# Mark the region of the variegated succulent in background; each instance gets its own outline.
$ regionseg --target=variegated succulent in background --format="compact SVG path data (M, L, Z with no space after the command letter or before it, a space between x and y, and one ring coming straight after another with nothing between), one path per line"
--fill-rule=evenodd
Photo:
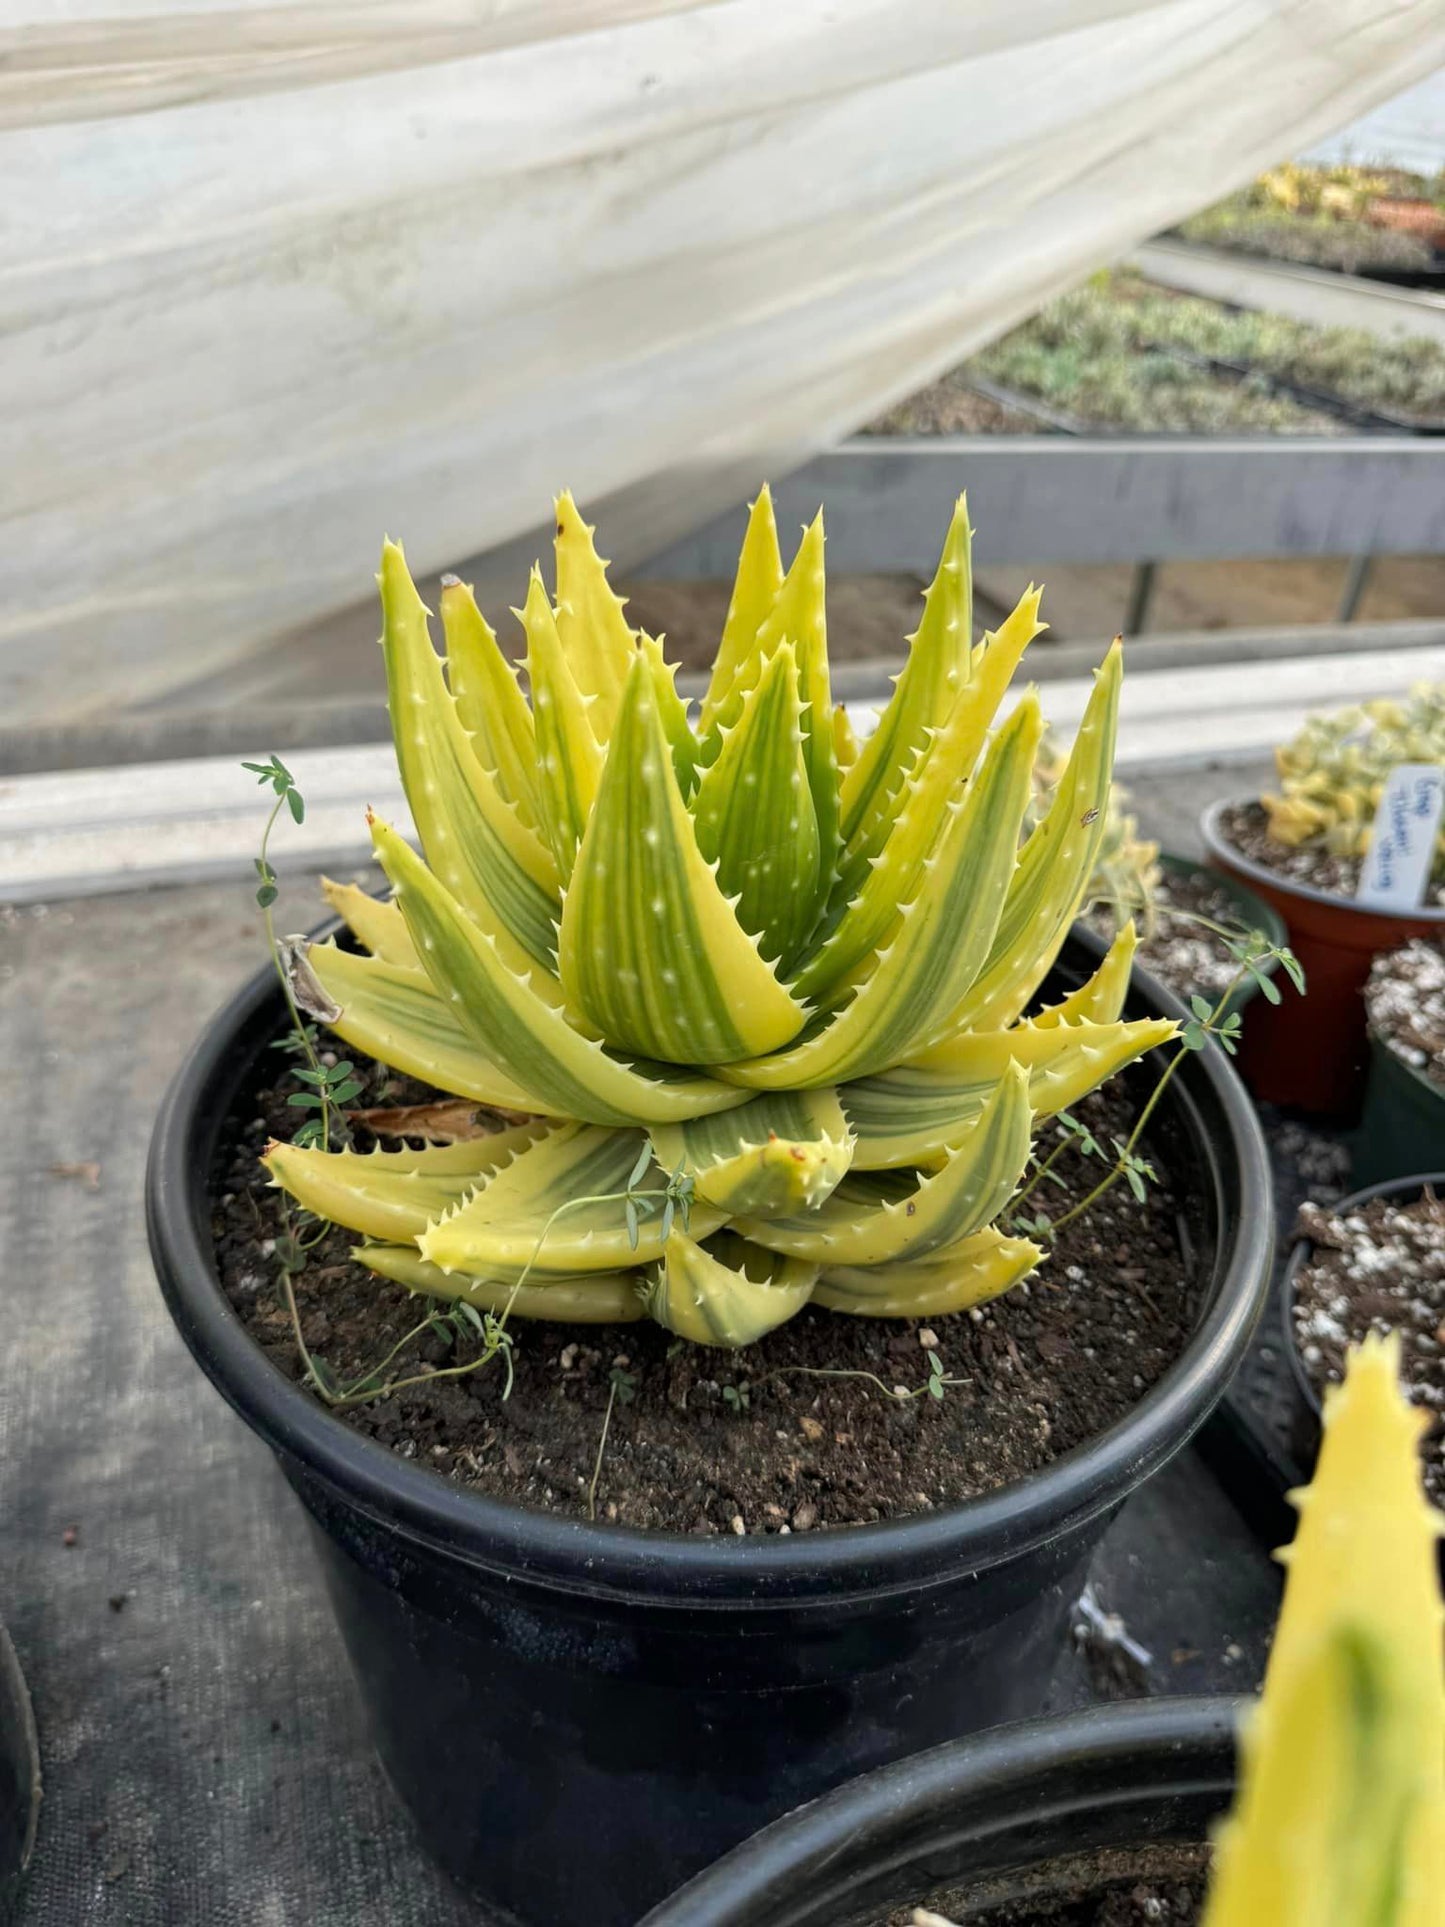
M413 1152L269 1147L270 1173L304 1208L361 1233L364 1263L415 1290L532 1318L609 1322L650 1317L685 1339L730 1346L749 1343L811 1302L848 1314L940 1316L997 1295L1039 1262L1039 1247L996 1226L1028 1163L1033 1127L1175 1032L1168 1021L1120 1022L1135 934L1126 927L1091 980L1059 1004L1024 1017L1090 885L1106 832L1121 655L1105 657L1073 751L1035 825L1022 835L1043 724L1032 689L994 726L1022 651L1041 626L1032 589L998 630L973 645L969 520L960 501L903 670L875 730L859 748L828 684L821 515L784 570L768 491L753 506L712 680L695 716L677 694L659 640L632 630L570 495L557 502L555 596L534 570L523 610L530 703L466 586L449 580L441 597L444 667L399 546L385 546L380 579L391 718L401 774L423 854L381 821L372 832L394 899L331 889L362 950L314 943L307 959L333 1029L350 1046L455 1095L535 1120L490 1138Z

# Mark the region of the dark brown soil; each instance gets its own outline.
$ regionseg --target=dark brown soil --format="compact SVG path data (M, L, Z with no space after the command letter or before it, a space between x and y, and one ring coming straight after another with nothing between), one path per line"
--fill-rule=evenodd
M1189 919L1201 916L1235 929L1239 928L1239 911L1232 898L1203 871L1178 874L1163 870L1156 891L1157 926L1154 934L1139 943L1137 963L1186 1001L1195 991L1214 1001L1227 989L1238 969L1221 938ZM1116 919L1110 908L1100 906L1090 913L1088 922L1108 939L1116 933Z
M495 1363L471 1377L425 1383L342 1413L347 1424L457 1481L518 1502L585 1516L613 1371L625 1373L626 1397L615 1404L597 1490L597 1518L695 1534L786 1532L897 1517L964 1499L1023 1477L1119 1420L1177 1357L1196 1318L1196 1278L1182 1254L1177 1200L1155 1152L1160 1181L1140 1206L1122 1183L1058 1238L1044 1268L998 1303L923 1327L808 1311L742 1353L683 1345L651 1322L606 1328L517 1323L511 1396ZM223 1288L263 1349L288 1376L300 1375L274 1258L282 1195L266 1185L256 1158L267 1137L295 1131L284 1088L257 1093L228 1125L215 1184L214 1234ZM328 1231L296 1282L305 1339L343 1381L372 1369L426 1307L350 1260L351 1233ZM1159 1069L1147 1065L1080 1107L1102 1142L1123 1131ZM886 1386L922 1387L933 1344L955 1384L943 1396L898 1401L867 1379L807 1374L874 1373ZM1053 1218L1103 1174L1100 1163L1067 1156L1068 1190L1047 1193ZM457 1362L443 1340L427 1334L398 1359L413 1370ZM409 1097L389 1074L372 1066L371 1102Z
M1434 1503L1445 1503L1445 1202L1429 1194L1405 1206L1383 1197L1343 1216L1310 1203L1300 1209L1298 1230L1313 1242L1312 1259L1299 1273L1293 1312L1296 1338L1306 1370L1317 1391L1342 1379L1347 1349L1371 1331L1401 1333L1402 1369L1408 1398L1433 1416L1423 1447L1426 1486Z
M1374 959L1365 995L1371 1028L1403 1061L1445 1089L1445 953L1436 943L1416 938L1393 952L1382 953Z
M935 1901L930 1908L906 1909L893 1913L882 1927L937 1927L937 1922L959 1927L1194 1927L1202 1919L1207 1877L1207 1849L1200 1844L1110 1851L1039 1870L1040 1891L1027 1900L994 1905L985 1896L952 1894Z
M1355 895L1362 867L1361 858L1336 855L1315 845L1288 846L1269 836L1265 812L1260 804L1251 802L1226 809L1220 817L1220 832L1241 854L1280 875L1322 891L1344 897ZM1426 890L1426 904L1433 908L1445 903L1445 886L1432 883Z

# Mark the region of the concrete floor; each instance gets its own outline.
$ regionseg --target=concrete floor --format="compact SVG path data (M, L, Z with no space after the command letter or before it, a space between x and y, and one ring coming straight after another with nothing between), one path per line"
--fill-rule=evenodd
M206 1386L169 1322L152 1276L143 1235L140 1177L159 1095L203 1021L263 956L249 881L231 881L0 912L0 1045L11 1125L0 1151L0 1244L6 1256L6 1335L0 1417L0 1602L31 1684L41 1735L46 1790L36 1858L15 1902L11 1927L453 1927L482 1918L422 1861L372 1756L299 1513L266 1451ZM1249 1688L1259 1676L1278 1593L1273 1569L1204 1466L1188 1452L1122 1511L1094 1563L1095 1590L1151 1652L1149 1691ZM1189 849L1198 806L1221 787L1249 787L1251 771L1142 779L1135 797L1146 825L1174 847ZM1095 1692L1083 1659L1065 1653L1047 1690L1052 1705L1080 1704ZM286 879L283 926L310 920L313 878Z

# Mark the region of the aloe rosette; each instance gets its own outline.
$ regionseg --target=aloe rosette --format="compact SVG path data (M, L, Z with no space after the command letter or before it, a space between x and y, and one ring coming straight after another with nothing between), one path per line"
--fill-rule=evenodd
M371 826L392 899L329 887L360 948L314 943L307 958L343 1042L443 1091L532 1120L502 1134L424 1149L360 1153L271 1145L269 1172L305 1208L362 1234L362 1261L411 1289L533 1318L609 1322L649 1317L688 1340L742 1346L814 1303L852 1315L937 1317L998 1295L1039 1263L1040 1247L996 1226L1028 1163L1033 1128L1174 1032L1166 1020L1120 1021L1135 933L1124 930L1091 980L1061 1003L1025 1016L1086 891L1105 831L1121 665L1117 643L1104 659L1073 749L1044 815L1022 835L1043 720L1032 688L998 721L1019 657L1041 627L1033 588L996 632L973 644L970 529L960 500L904 666L874 731L859 748L828 683L821 515L785 571L767 490L753 506L712 679L695 715L679 696L658 639L633 631L570 495L557 502L555 598L534 569L523 610L530 703L467 587L449 578L440 597L445 666L399 546L385 545L380 576L389 700L398 760L422 855L385 822Z

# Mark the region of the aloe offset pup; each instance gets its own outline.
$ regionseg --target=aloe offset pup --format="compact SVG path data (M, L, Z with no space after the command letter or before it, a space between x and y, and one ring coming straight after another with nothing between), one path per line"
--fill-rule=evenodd
M1023 835L1043 722L1032 688L994 725L1023 649L1042 627L1033 588L996 632L973 644L969 524L960 500L903 670L875 731L859 749L828 684L821 515L785 572L767 489L753 506L724 632L700 712L689 715L658 640L632 630L570 495L557 501L555 599L534 569L523 610L530 705L467 587L448 580L441 599L445 668L399 546L385 545L380 578L390 705L398 762L423 854L378 820L372 834L394 901L331 885L327 894L367 953L313 943L311 1004L346 1044L444 1091L532 1119L500 1135L412 1152L269 1146L268 1170L303 1208L360 1233L359 1259L413 1290L533 1318L612 1323L649 1317L686 1340L746 1345L811 1303L858 1316L941 1316L993 1297L1027 1274L1044 1254L996 1225L1026 1170L1034 1127L1176 1030L1168 1020L1120 1021L1135 938L1127 927L1090 981L1058 1005L1024 1016L1083 900L1105 834L1121 664L1118 644L1105 657L1074 748L1043 816Z

